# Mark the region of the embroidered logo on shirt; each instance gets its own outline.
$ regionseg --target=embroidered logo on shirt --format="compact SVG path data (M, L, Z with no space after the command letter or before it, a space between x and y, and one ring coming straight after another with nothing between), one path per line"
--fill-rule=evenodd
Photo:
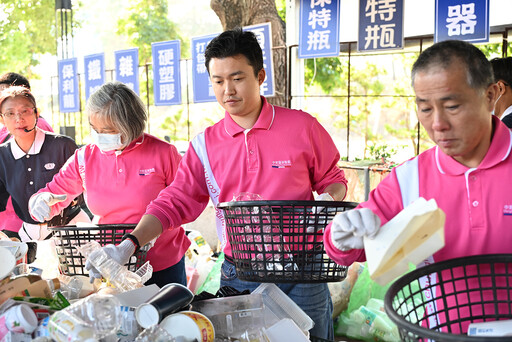
M508 216L512 216L512 204L508 205L504 205L503 214L503 215Z
M277 161L273 161L272 164L272 168L287 168L291 167L291 161L289 160L281 160Z
M139 175L141 176L145 176L150 175L150 174L155 172L155 168L152 168L148 169L143 169L139 170Z
M48 163L44 165L44 168L47 170L53 170L55 167L55 163Z

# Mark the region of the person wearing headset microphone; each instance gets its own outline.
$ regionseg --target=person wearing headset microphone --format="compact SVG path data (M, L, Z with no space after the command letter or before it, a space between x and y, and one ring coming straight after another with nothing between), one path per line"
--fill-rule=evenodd
M3 90L0 94L0 122L6 126L13 138L0 145L0 211L4 211L9 197L11 198L15 213L24 222L18 234L22 241L43 240L49 235L48 226L57 226L79 221L91 221L77 201L64 209L60 214L46 222L37 222L32 219L28 210L28 201L33 194L46 185L60 169L77 148L76 144L71 138L42 130L37 127L38 113L35 98L27 88L20 86L13 86Z

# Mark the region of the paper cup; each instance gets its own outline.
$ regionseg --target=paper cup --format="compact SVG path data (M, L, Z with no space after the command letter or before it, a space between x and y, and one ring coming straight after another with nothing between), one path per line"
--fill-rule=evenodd
M3 247L0 247L0 280L5 278L11 274L16 264L15 262L15 258L11 252L7 249Z
M184 311L182 312L170 315L163 319L159 326L168 332L172 336L176 338L181 337L187 340L205 342L213 342L215 338L215 331L212 323L206 316L200 313L191 311Z
M28 246L27 244L22 242L8 241L2 241L4 240L0 241L0 246L6 248L15 256L16 264L25 263L28 250Z
M181 284L173 283L165 286L145 303L138 306L135 312L135 316L140 326L144 328L148 328L152 325L157 324L166 316L186 307L192 302L194 295L189 289Z
M20 304L10 308L1 316L5 318L5 324L8 330L17 333L23 333L30 334L37 328L38 322L36 315L32 309L28 305L24 304Z

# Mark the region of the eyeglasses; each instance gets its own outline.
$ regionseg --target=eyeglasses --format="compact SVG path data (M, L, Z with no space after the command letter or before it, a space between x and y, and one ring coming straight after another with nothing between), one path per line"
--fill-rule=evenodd
M20 111L17 112L17 113L13 111L9 111L1 114L4 118L9 119L14 119L16 115L17 115L22 118L25 118L34 114L36 109L37 108L34 107L30 108L25 108Z

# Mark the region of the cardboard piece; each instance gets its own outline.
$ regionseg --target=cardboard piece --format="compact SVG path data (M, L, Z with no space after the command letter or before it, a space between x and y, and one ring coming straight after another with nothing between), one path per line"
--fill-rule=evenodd
M421 197L405 208L392 219L380 228L374 239L364 238L364 244L370 277L381 285L385 285L399 276L408 271L408 264L412 262L415 266L445 246L444 233L445 214L437 205L435 199L426 200Z

